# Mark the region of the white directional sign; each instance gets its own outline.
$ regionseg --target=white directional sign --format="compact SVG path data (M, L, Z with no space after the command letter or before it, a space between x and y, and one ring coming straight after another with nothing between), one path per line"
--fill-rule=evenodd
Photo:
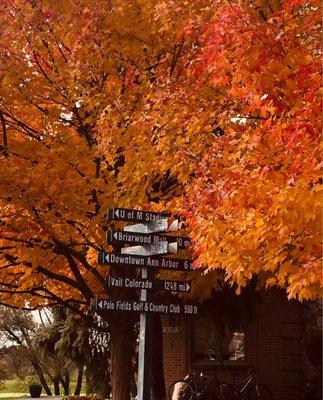
M159 255L165 255L170 253L172 254L176 254L178 249L177 248L177 243L160 242L162 243L144 245L140 246L133 246L121 248L121 254L136 255L146 256Z
M166 235L162 235L158 233L151 233L151 234L132 232L130 233L126 231L116 230L108 230L107 233L107 242L113 244L142 244L140 245L149 244L154 244L163 242L167 241L171 243L176 242L179 249L186 249L190 247L191 243L190 238L186 237L172 236Z
M190 292L191 288L190 283L183 281L159 280L151 279L153 280L138 278L134 278L118 276L108 276L108 287L119 287L131 289L141 289L150 290L152 289L157 290L161 290L169 292L181 292L186 293Z
M170 302L172 303L167 303L152 301L130 300L104 299L91 299L91 308L95 310L123 311L134 312L144 312L161 313L171 315L196 315L198 312L198 306L195 304L185 304Z
M153 222L164 219L170 217L170 214L165 212L163 213L154 212L141 210L130 209L118 208L113 208L108 210L108 220L122 221L131 222L139 222L146 223Z
M122 255L111 252L100 252L98 259L99 264L119 265L139 267L140 268L150 267L155 268L186 271L193 270L193 264L191 260L173 259L169 258L145 256L129 255Z

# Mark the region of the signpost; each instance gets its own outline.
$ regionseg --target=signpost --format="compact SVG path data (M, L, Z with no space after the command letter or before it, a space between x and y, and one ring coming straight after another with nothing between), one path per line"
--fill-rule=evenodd
M151 314L143 310L140 314L139 339L138 369L138 400L150 400L151 384L151 374L153 334L153 318ZM153 300L153 296L152 291L141 290L140 300L145 303L149 301ZM143 279L154 279L154 273L151 269L143 268L141 274Z
M180 249L187 249L190 245L190 239L159 234L179 230L179 221L172 218L170 214L139 210L119 208L108 209L108 220L113 221L135 222L135 224L125 226L122 231L107 231L107 242L119 247L125 245L135 245L121 248L119 252L99 252L98 259L99 264L108 264L112 266L129 266L141 268L141 278L117 276L109 276L107 282L109 287L117 287L133 289L141 289L140 300L108 299L91 299L91 309L100 310L135 312L140 312L138 384L138 400L150 400L151 380L152 332L152 313L160 313L168 315L192 316L198 314L198 308L196 304L184 304L177 302L162 302L155 300L153 294L153 290L162 290L168 292L177 292L188 293L191 289L190 283L181 281L159 280L154 280L154 273L156 269L165 269L177 271L192 271L193 267L191 260L160 257L160 255L175 254Z

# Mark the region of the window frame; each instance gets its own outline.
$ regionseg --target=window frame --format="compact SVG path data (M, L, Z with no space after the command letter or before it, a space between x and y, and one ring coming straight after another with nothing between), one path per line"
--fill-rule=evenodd
M194 368L200 366L221 366L221 365L233 367L243 367L250 366L247 349L247 330L245 326L242 328L244 332L244 360L222 360L221 353L221 340L218 340L217 345L217 356L215 360L202 360L198 361L194 359L195 353L195 325L197 318L202 317L206 317L210 316L210 313L203 313L191 319L189 324L190 336L190 344L189 342L190 350L189 354L190 356L190 365Z

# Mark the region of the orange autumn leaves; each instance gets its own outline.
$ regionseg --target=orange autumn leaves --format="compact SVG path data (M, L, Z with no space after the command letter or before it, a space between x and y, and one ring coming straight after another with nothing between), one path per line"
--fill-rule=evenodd
M1 255L18 256L19 262L7 268L8 257L1 257L1 278L4 283L32 290L40 286L65 299L70 297L82 302L89 292L84 289L84 281L94 295L105 291L103 275L109 272L95 261L99 248L107 248L104 237L106 209L111 206L167 209L174 213L181 213L187 220L197 266L204 265L213 273L212 279L205 278L198 295L203 298L223 275L228 282L244 286L256 274L262 286L285 288L290 296L304 299L320 295L320 240L321 232L320 135L321 127L319 37L320 14L317 2L207 1L190 2L162 1L115 2L108 7L104 1L58 2L44 1L41 6L31 1L20 0L14 4L1 2L5 30L0 38L1 74L0 105L6 124L8 146L1 160ZM81 276L72 270L66 257L55 253L55 239L72 249ZM40 266L74 280L85 279L70 290L67 281L61 283L36 269Z
M225 133L214 139L210 148L205 149L205 153L195 172L196 177L188 187L184 205L195 242L195 253L198 257L197 263L212 269L223 269L227 280L243 287L256 273L266 287L277 286L286 288L290 297L297 296L302 299L319 297L322 283L320 246L322 213L320 170L321 161L320 144L321 122L320 75L320 60L318 30L320 14L318 4L292 3L285 2L280 9L267 17L259 17L255 10L240 3L218 5L213 18L206 25L194 26L195 36L189 27L189 41L196 46L186 73L196 83L196 89L202 97L206 88L211 88L218 100L216 123Z

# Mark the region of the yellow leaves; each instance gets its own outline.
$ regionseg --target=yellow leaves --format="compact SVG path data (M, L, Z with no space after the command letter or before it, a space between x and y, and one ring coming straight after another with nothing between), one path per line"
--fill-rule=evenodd
M302 287L297 293L297 297L302 301L310 300L313 299L313 291L311 288L307 287ZM289 296L287 297L291 298L295 297L294 291L292 290L290 290L288 294ZM321 297L316 295L314 298L321 299L319 298Z
M257 229L258 228L264 225L264 221L263 218L259 217L256 219L255 225Z
M320 259L313 258L303 265L302 268L298 270L295 274L288 277L289 282L288 291L288 295L291 299L297 297L302 300L306 300L310 299L321 298L321 293L323 281L322 266L322 260Z
M227 193L212 211L205 206L209 201L207 194L211 189L204 188L205 194L198 197L201 203L189 203L202 218L194 217L195 225L191 233L198 257L198 262L206 266L211 270L225 270L228 282L235 282L240 286L245 286L255 272L265 276L264 283L268 287L277 286L290 289L291 295L306 298L311 295L317 296L317 285L322 285L321 274L318 269L313 269L309 272L308 261L316 254L322 234L321 230L322 210L318 205L321 198L319 184L310 188L301 175L296 179L287 180L283 175L273 171L268 167L259 169L254 175L242 170L235 177L235 181L230 178L231 165L227 165L226 172L222 176L225 181ZM225 186L214 178L213 192L219 191L219 184ZM203 180L201 179L196 191L203 192ZM307 270L303 278L298 275L303 269ZM266 169L262 180L258 174ZM270 162L270 156L267 161L260 158L260 162ZM226 158L231 154L223 153ZM219 217L225 214L225 220ZM250 156L247 163L252 162ZM259 153L263 156L267 153Z
M1 81L1 85L5 87L5 86L10 87L14 84L16 83L16 78L12 73L8 73L4 75L3 74Z
M87 262L91 265L94 266L98 264L98 251L96 249L92 248L91 247L88 251L87 249L86 258Z
M276 285L277 285L277 279L274 277L267 279L266 282L266 288L268 289Z

